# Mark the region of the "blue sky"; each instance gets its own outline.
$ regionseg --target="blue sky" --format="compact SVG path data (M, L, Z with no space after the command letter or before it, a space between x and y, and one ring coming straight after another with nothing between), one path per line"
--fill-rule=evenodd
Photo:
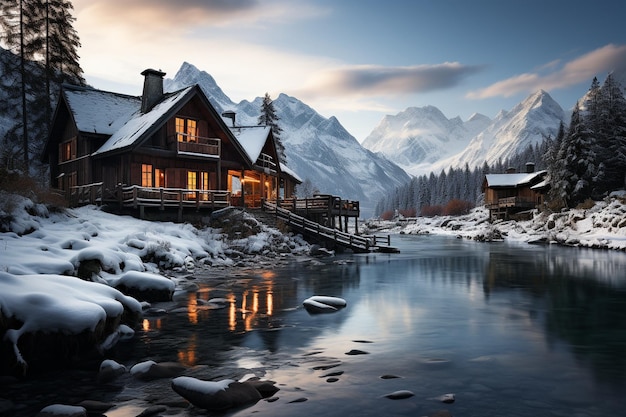
M626 2L607 1L499 0L378 0L110 0L104 1L74 0L77 31L83 44L79 52L87 81L97 88L139 95L142 87L141 70L148 68L162 69L172 78L184 60L211 74L232 101L250 100L267 92L273 97L285 93L299 98L326 117L335 116L361 142L386 114L395 114L410 106L435 105L449 118L459 116L465 120L477 111L493 118L501 109L509 110L527 96L541 88L549 92L566 110L588 89L594 75L602 82L608 71L626 71Z

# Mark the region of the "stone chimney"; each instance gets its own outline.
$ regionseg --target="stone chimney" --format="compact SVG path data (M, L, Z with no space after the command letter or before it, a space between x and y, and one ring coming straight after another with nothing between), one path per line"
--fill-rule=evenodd
M526 173L533 173L535 170L535 164L531 162L529 162L525 164L526 166Z
M143 92L142 97L141 112L146 113L152 109L156 103L157 103L163 98L163 78L166 74L164 72L152 69L147 69L140 73L144 76Z

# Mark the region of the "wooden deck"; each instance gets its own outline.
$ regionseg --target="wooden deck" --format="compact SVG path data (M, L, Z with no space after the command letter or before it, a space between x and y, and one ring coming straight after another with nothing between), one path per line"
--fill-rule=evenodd
M327 227L297 214L292 211L270 202L264 202L263 209L267 212L275 214L278 219L284 222L291 227L305 234L330 243L333 245L349 249L356 253L381 252L396 253L400 251L390 245L390 236L367 236L354 234L342 231L335 228Z
M135 185L119 187L114 190L105 189L101 182L82 186L72 187L69 197L70 205L75 206L89 204L117 203L122 207L136 208L141 207L156 207L161 209L170 208L204 208L217 209L227 207L231 204L229 191L170 188L143 187Z

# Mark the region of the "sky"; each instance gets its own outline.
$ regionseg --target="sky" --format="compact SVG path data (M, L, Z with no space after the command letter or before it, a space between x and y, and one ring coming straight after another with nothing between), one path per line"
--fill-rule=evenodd
M464 121L477 112L492 118L501 110L509 110L538 89L546 90L566 111L588 90L594 75L602 82L609 71L626 71L626 2L610 0L583 1L531 0L269 0L73 0L76 29L81 40L80 61L87 82L96 88L136 95L141 95L143 79L140 73L147 68L161 69L172 79L184 61L212 75L225 93L236 103L269 93L273 99L282 93L298 98L326 117L334 116L361 143L386 115L394 115L409 107L436 106L449 118L460 116Z

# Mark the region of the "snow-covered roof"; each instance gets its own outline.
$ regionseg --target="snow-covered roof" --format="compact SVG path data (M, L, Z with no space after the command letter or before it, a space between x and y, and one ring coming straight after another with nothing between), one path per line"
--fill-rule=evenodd
M266 142L271 129L269 126L252 126L248 127L231 127L230 129L233 134L244 150L252 162L252 163L256 162L259 157Z
M486 177L487 185L490 187L517 187L525 185L530 183L536 178L544 176L547 172L544 170L531 173L520 173L498 174L487 174Z
M158 104L150 111L146 113L141 113L140 109L135 111L124 125L113 133L106 143L92 155L96 155L126 148L134 144L140 138L151 128L175 106L181 101L193 87L188 87L170 95Z
M107 135L112 135L126 123L134 113L140 109L141 105L141 98L138 97L103 91L83 87L65 85L63 92L79 131Z
M293 170L283 163L280 163L280 171L290 176L300 183L304 182L303 181Z

